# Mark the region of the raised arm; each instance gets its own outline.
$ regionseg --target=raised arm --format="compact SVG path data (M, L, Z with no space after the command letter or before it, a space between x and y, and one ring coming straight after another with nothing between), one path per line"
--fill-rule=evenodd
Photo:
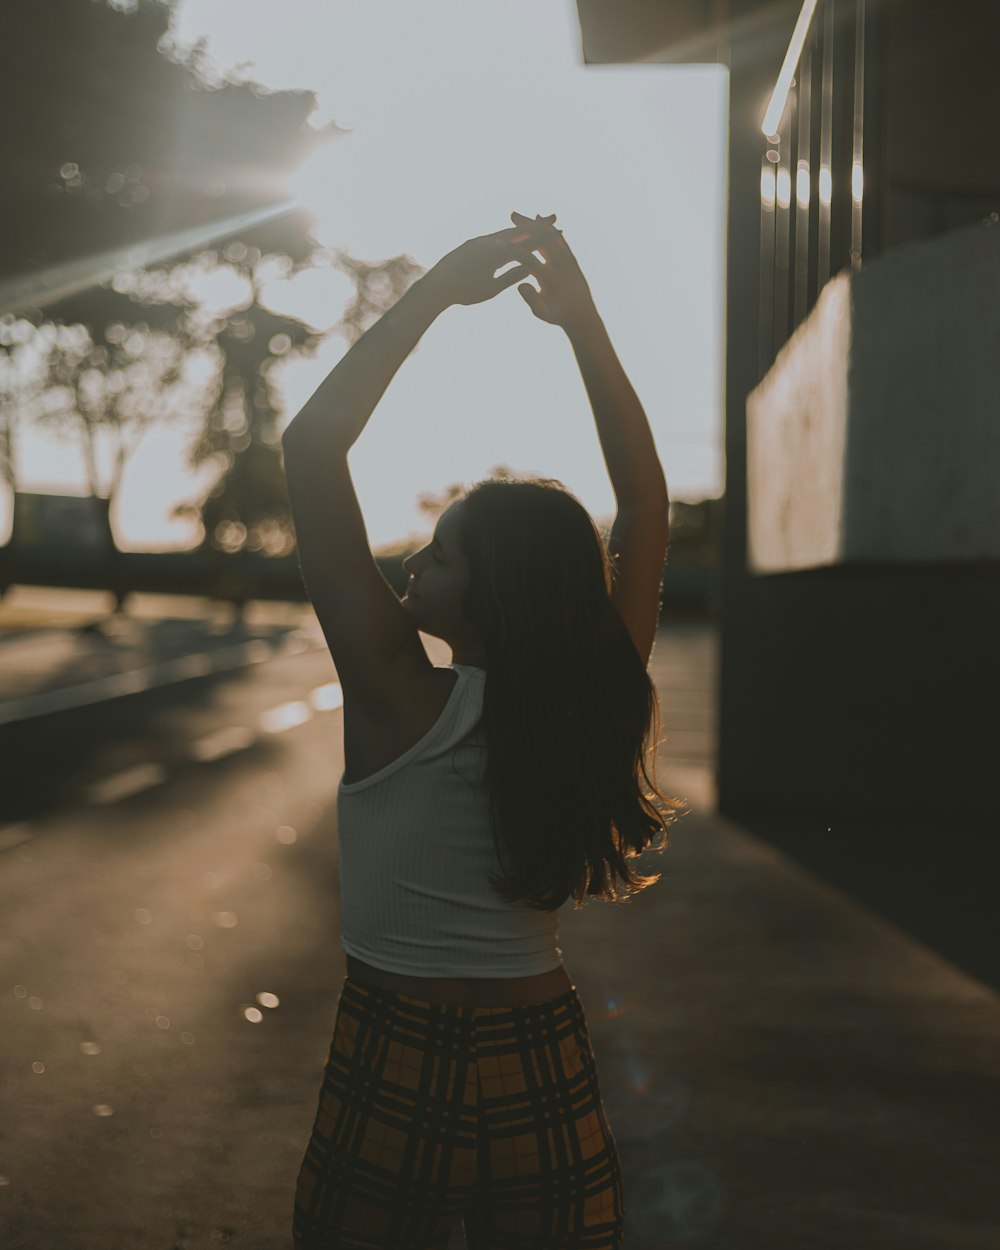
M534 269L540 291L525 282L518 290L538 318L563 327L573 348L591 405L604 457L619 508L647 510L665 506L668 501L666 482L645 412L618 358L579 265L562 234L549 219L532 221L514 212L512 220L534 230L530 247L543 256L545 264Z
M644 410L618 358L576 258L551 219L533 221L514 212L513 223L533 230L531 247L545 262L532 268L540 289L526 282L517 289L538 318L563 327L573 349L587 393L617 504L617 514L608 545L615 573L613 599L644 661L648 659L659 618L661 585L669 536L669 501L667 483Z
M529 272L522 264L495 277L496 269L526 256L524 246L531 233L514 227L470 239L444 256L425 276L417 280L389 310L352 346L284 431L283 442L287 456L290 447L303 446L310 457L327 452L346 453L359 436L394 375L436 317L451 305L485 302Z
M495 270L523 256L524 231L510 229L467 241L446 256L415 284L354 344L287 427L283 435L284 465L295 527L298 558L305 586L324 632L348 705L378 714L408 672L420 680L429 664L412 618L381 573L373 557L348 466L348 454L395 373L437 315L454 303L471 304L488 299L529 272L521 264L495 278Z

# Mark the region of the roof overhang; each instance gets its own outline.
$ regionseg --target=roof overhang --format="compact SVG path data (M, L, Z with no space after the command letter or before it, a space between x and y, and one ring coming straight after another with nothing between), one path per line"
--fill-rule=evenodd
M584 64L644 63L728 63L734 50L746 55L773 56L775 43L786 44L802 6L802 0L612 0L577 0Z

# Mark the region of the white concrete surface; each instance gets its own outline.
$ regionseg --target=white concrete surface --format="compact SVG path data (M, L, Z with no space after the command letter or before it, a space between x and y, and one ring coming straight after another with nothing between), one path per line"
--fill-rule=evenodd
M837 274L747 401L748 491L748 561L753 572L766 573L860 561L961 562L1000 557L1000 226L992 221L887 252L858 272Z

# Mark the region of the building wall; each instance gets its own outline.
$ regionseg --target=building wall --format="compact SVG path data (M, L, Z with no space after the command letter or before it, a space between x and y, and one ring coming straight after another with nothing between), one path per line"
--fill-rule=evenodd
M761 290L761 122L800 4L780 19L774 6L732 1L711 10L729 21L734 40L719 58L730 66L729 196L727 205L726 492L719 690L717 785L720 809L813 869L976 970L986 961L982 949L1000 863L993 775L998 743L995 711L1000 704L1000 562L975 558L929 561L844 558L844 547L829 566L761 574L748 559L747 401L771 363L759 357ZM870 30L865 188L878 227L864 232L878 250L964 226L1000 211L1000 187L979 182L984 167L1000 177L992 92L999 6L994 0L888 0L868 10L881 28ZM666 4L585 0L579 5L584 28L596 21L586 60L683 60L683 51L667 45ZM880 383L879 349L887 337L905 343L904 324L931 326L937 313L917 277L869 302L870 316L855 324L854 360L859 382L874 396ZM979 432L997 430L991 375L957 377L968 343L957 325L950 343L910 354L932 379L937 397L964 388L987 415ZM904 405L893 413L893 433L863 453L886 478L928 426L909 426ZM628 41L601 47L602 22L616 24L627 14ZM984 328L967 321L966 328L992 342L996 303L984 311ZM933 448L950 450L948 411L934 427ZM865 439L848 446L845 421L845 451L831 471L842 476ZM848 261L849 238L834 232L835 271ZM975 448L948 486L960 497ZM812 382L816 404L838 401ZM926 415L933 396L912 388ZM836 12L849 16L855 5L838 3ZM964 279L952 271L947 281L960 288Z
M780 572L852 561L943 562L1000 558L1000 224L988 222L891 250L857 272L845 271L828 283L812 312L791 337L764 378L747 398L749 563L754 572Z
M722 613L726 663L723 709L726 742L719 761L720 809L733 816L798 816L804 837L810 823L878 819L890 826L941 821L954 850L967 838L979 840L991 819L995 829L998 671L997 640L1000 635L1000 579L994 566L874 564L838 567L749 579L737 600L724 599ZM1000 847L993 839L994 860Z
M886 137L880 162L883 193L881 234L884 246L892 246L976 222L998 206L1000 187L1000 145L992 101L1000 36L1000 5L993 0L905 0L891 0L882 6L883 47L879 99L881 129Z

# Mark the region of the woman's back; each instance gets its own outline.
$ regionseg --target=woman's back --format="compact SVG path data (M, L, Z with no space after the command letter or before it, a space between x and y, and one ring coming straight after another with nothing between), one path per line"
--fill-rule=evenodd
M433 670L442 683L432 691L436 703L446 697L435 720L410 742L393 735L391 759L385 744L368 759L381 765L361 778L345 773L338 792L341 899L341 938L351 976L432 1000L502 1005L543 1001L571 985L557 946L558 914L505 902L492 889L489 878L496 867L486 772L486 745L482 721L485 670L461 664Z

